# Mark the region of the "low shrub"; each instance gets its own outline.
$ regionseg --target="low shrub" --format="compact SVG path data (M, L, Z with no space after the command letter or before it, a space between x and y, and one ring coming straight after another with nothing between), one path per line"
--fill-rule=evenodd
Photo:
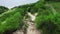
M23 24L23 18L21 13L19 12L23 10L19 9L18 10L14 9L12 10L10 10L1 14L0 15L0 34L4 34L2 33L5 32L7 29L8 31L11 30L9 31L17 29L20 27L21 28Z
M9 10L7 7L1 6L0 7L0 14L5 12Z
M40 10L39 14L37 16L35 20L36 27L39 29L41 29L44 32L42 34L60 34L59 31L60 31L60 20L59 20L60 19L59 17L60 17L59 14L56 12L56 15L53 14L53 12L51 12L51 10L48 9L47 10ZM50 12L49 12L50 11Z

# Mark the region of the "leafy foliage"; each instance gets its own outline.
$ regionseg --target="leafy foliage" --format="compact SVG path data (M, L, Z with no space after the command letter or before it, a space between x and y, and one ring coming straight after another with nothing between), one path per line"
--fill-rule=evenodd
M8 7L0 6L0 14L5 12L6 11L10 10L7 8Z
M14 9L12 10L10 10L4 13L0 14L0 34L1 34L7 30L14 30L20 27L22 27L23 23L23 18L20 12L18 12L23 10L19 9L21 10Z
M45 3L44 0L39 0L39 1L31 5L29 9L28 8L28 12L31 12L33 14L37 12L39 12L37 11L41 8L44 8Z
M40 9L37 16L35 20L35 23L38 29L40 29L44 32L41 34L60 34L59 32L60 30L57 29L60 29L60 24L59 26L60 22L57 21L60 21L58 17L60 16L58 16L59 14L57 11L56 14L54 14L55 12L52 11L50 7L47 6L45 9Z
M26 31L26 29L27 27L23 20L24 17L26 16L27 12L31 12L32 14L37 13L39 14L37 15L35 20L36 21L34 21L36 25L37 28L42 30L44 32L41 34L60 34L60 14L59 16L60 12L59 14L60 10L59 11L60 8L55 6L58 6L55 4L56 5L51 5L55 7L52 7L56 9L56 14L54 14L55 12L51 10L50 6L46 6L46 4L45 0L39 0L38 2L31 4L24 5L15 7L10 10L7 9L9 8L4 7L0 7L0 10L3 12L0 12L1 13L0 16L0 34L4 34L2 33L5 32L7 30L14 30L19 28L20 27L21 28L24 24L26 27L26 28L24 27ZM54 3L53 2L53 4L54 4ZM7 12L7 10L8 10L8 11ZM5 11L6 11L6 12L5 13Z

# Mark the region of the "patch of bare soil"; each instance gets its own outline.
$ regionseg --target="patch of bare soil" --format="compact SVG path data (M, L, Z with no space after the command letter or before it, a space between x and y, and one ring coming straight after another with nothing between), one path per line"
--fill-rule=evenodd
M30 21L29 22L28 20L27 25L28 23L27 34L40 34L40 31L36 29L36 27L34 23Z
M41 34L39 30L37 30L36 25L35 26L34 21L37 15L37 13L33 14L32 14L28 12L28 14L30 17L31 18L27 20L28 27L27 30L27 34Z
M23 30L18 30L13 33L14 34L24 34Z

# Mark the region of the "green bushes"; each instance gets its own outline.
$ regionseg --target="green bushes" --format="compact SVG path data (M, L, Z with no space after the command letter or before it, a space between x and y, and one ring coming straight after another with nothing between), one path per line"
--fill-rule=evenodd
M9 9L3 6L0 6L0 14L5 12L6 11L10 10Z
M60 24L59 26L60 22L59 23L60 19L59 21L60 18L57 17L60 17L60 16L57 15L59 15L57 11L55 15L53 11L52 13L52 10L48 8L49 9L47 9L43 10L45 9L39 10L41 11L37 13L39 13L36 18L35 21L36 26L37 28L42 30L44 32L41 34L60 34L59 32L60 30L57 29L60 29Z
M40 0L36 2L37 3L32 4L28 10L28 12L31 12L33 14L38 12L40 10L38 9L45 8L44 6L45 4L44 0Z
M56 32L54 32L56 28L55 20L56 20L54 15L51 14L51 15L46 16L48 15L41 15L37 17L35 21L37 28L42 30L43 32L43 34L52 34Z
M19 9L18 10L16 9L12 9L14 10L10 10L1 14L0 15L0 34L1 34L7 30L14 30L20 27L22 27L23 23L23 18L20 12L18 12L23 10Z
M46 4L48 5L46 7L45 4L43 4L44 6L43 5L41 9L41 6L38 10L38 15L36 17L35 21L34 21L36 25L37 28L41 30L42 30L42 34L60 34L59 32L60 30L59 31L60 27L60 19L59 21L60 17L59 19L60 16L57 15L59 15L58 11L54 12L55 10L53 12L54 7L51 8L50 5Z
M24 25L23 16L24 18L26 13L27 15L27 12L31 12L32 14L37 13L39 14L37 15L35 20L36 21L34 21L36 25L37 28L42 30L44 32L41 34L60 34L60 17L59 12L56 12L56 15L55 13L54 15L55 12L53 10L51 10L50 6L44 6L46 5L44 0L40 0L42 1L39 1L35 3L30 5L26 5L15 7L10 10L7 11L0 14L0 34L4 34L2 33L5 32L7 30L14 30L19 28L20 26L20 28ZM27 17L26 16L26 18L27 18Z

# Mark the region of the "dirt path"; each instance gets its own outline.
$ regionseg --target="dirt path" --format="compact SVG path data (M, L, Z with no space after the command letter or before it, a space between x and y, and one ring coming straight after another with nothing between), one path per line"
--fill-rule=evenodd
M36 29L36 27L34 23L29 21L28 20L27 25L28 23L27 34L40 34L40 31Z
M14 34L24 34L23 30L18 30L13 33Z
M34 15L28 12L28 14L30 17L31 18L27 20L28 27L27 30L27 34L40 34L40 32L41 31L37 30L36 26L33 21L35 20L37 13L34 14Z
M35 18L37 14L33 15L30 13L27 14L31 17L29 18L25 21L28 27L27 26L26 33L24 33L24 31L22 30L18 30L12 34L14 34L41 34L39 30L37 30L36 26L33 21L34 21Z

